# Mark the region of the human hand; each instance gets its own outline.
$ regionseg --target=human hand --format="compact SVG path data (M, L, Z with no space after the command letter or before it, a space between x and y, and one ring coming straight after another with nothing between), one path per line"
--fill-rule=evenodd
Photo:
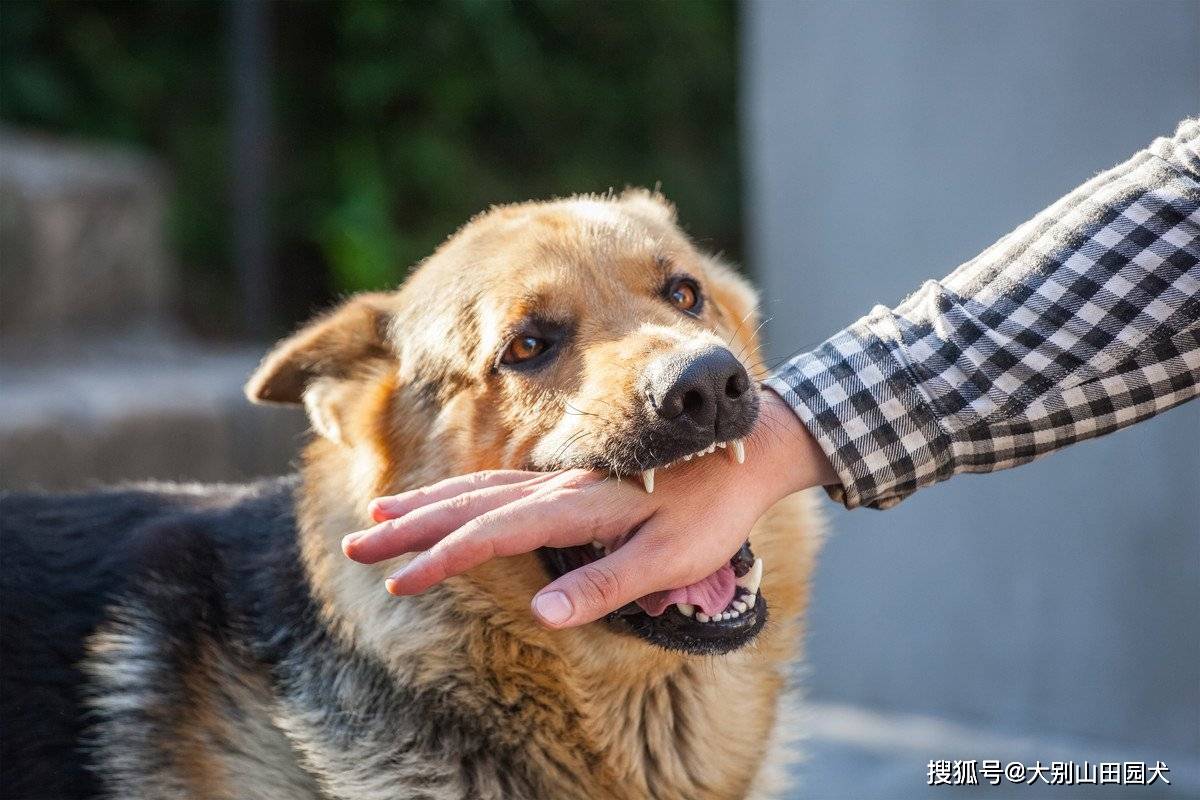
M388 591L396 595L418 594L441 580L467 571L495 557L518 555L544 546L559 548L599 542L609 550L608 554L553 581L533 598L532 610L545 625L560 629L593 621L649 593L693 584L714 573L738 551L758 518L779 499L801 489L838 481L826 457L789 407L770 390L763 390L761 415L751 435L745 439L746 462L740 465L728 449L659 472L654 493L646 493L640 483L607 479L600 473L577 470L549 473L508 470L484 472L452 478L428 487L372 501L370 512L379 525L347 536L342 544L346 556L363 563L374 563L411 552L424 551L385 581Z

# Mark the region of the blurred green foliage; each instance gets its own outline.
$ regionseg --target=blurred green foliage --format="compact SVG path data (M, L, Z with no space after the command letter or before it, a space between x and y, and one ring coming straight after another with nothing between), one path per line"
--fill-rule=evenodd
M468 0L429 2L350 1L271 4L270 78L273 108L272 231L274 267L289 317L301 316L330 293L391 285L472 214L494 203L660 182L692 232L711 248L740 255L740 196L736 109L736 7L720 0L665 2L601 2ZM23 128L140 145L164 157L175 179L171 231L195 317L224 320L233 314L229 195L230 105L229 6L207 2L6 2L0 5L0 119Z

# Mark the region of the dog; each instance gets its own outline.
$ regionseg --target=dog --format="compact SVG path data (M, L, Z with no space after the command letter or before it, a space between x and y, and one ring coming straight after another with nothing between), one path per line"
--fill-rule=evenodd
M530 597L549 580L598 556L587 546L498 559L416 596L397 599L381 583L405 558L367 567L344 558L339 539L368 525L368 500L478 470L587 468L628 480L687 456L725 457L756 431L760 369L756 294L732 268L702 251L681 231L674 209L658 192L630 191L496 207L471 220L416 269L397 291L356 295L275 347L247 384L255 402L304 405L314 431L296 475L245 486L141 485L73 495L10 494L3 498L3 794L7 797L224 798L737 798L777 792L789 726L778 719L795 658L820 527L805 493L784 499L766 514L734 560L744 613L706 621L676 605L655 616L633 607L577 629L547 631L529 614ZM646 397L691 375L705 379L689 389L720 412L702 423L657 415Z

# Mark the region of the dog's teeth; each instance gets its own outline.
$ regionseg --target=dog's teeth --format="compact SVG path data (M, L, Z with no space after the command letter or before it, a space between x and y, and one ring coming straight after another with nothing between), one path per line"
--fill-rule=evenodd
M732 605L735 610L739 612L744 612L748 610L748 605L744 602L740 600L735 600Z
M735 579L736 585L742 587L752 596L757 594L761 581L763 570L763 562L761 557L756 557L751 569L743 576Z
M694 615L696 620L702 623L708 623L711 619L708 615L702 612L698 612Z
M590 543L594 550L601 551L605 549L603 544L595 540Z
M716 444L717 447L723 449L727 447L727 442L720 442Z
M655 469L651 468L642 472L641 475L645 490L648 494L653 492L654 488Z
M693 454L689 454L689 455L684 456L683 458L684 462L689 461L693 458Z
M736 439L729 442L730 447L729 452L734 461L738 464L743 464L745 461L745 453L744 444L741 439Z
M684 603L675 604L678 611L683 615L690 618L695 614L695 605Z

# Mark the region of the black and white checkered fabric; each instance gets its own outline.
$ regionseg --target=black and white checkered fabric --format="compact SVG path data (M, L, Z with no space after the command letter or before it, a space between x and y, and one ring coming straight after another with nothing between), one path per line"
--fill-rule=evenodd
M1108 433L1192 399L1200 392L1200 119L1183 121L1173 139L1159 139L1126 162L1087 182L942 280L928 282L895 309L879 308L814 349L789 361L765 382L793 407L828 455L844 484L830 492L847 506L891 507L917 489L962 472L989 472L1021 464L1078 441Z

